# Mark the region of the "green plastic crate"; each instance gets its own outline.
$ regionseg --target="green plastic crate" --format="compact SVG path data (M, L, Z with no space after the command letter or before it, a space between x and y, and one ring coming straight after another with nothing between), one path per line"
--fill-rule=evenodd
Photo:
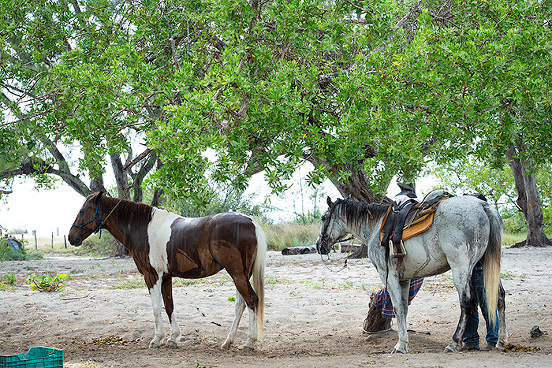
M43 347L31 347L27 354L7 355L0 355L0 368L63 368L63 350L59 349Z

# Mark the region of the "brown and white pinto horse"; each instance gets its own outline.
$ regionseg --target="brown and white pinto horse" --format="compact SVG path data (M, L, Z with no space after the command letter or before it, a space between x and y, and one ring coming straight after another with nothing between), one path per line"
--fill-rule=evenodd
M172 284L172 276L193 279L210 276L225 268L232 278L237 290L234 321L223 347L228 349L235 340L238 325L246 305L249 310L249 327L246 347L253 348L254 342L262 337L264 302L264 272L266 253L266 236L259 224L247 216L235 213L225 213L199 218L187 218L144 204L110 197L99 192L88 196L69 232L68 239L72 245L79 246L87 237L103 228L107 230L128 249L134 260L139 271L143 275L151 297L155 322L155 337L150 343L150 348L159 347L162 343L165 335L161 313L163 300L171 326L171 333L166 343L176 345L181 337L181 332L173 311ZM251 276L254 288L250 283Z

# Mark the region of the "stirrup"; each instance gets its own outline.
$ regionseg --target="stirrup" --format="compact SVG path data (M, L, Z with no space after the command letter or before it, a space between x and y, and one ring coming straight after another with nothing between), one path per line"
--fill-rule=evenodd
M406 256L408 254L407 253L402 240L399 242L400 252L396 253L395 251L395 247L391 239L389 243L390 251L390 257L393 258L402 258Z

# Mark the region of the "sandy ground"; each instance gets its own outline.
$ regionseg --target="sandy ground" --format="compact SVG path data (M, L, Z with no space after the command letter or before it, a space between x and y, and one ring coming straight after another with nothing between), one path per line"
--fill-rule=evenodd
M140 279L131 259L48 258L37 261L0 261L0 278L13 270L17 276L18 284L15 290L0 292L0 355L24 353L32 346L45 346L63 349L65 363L93 362L100 367L297 367L368 367L376 364L388 367L552 367L552 248L545 248L503 249L502 275L507 295L507 324L510 342L525 351L462 352L448 355L443 352L453 333L459 317L458 297L452 283L450 273L428 278L410 308L408 319L410 346L410 354L389 354L397 340L396 327L388 332L369 335L362 332L362 325L367 312L370 292L382 285L369 260L348 260L348 267L339 272L343 264L338 253L334 262L324 265L317 254L285 256L269 251L266 274L265 340L253 351L241 348L245 341L248 318L245 312L239 331L236 345L228 351L220 348L232 323L234 308L229 298L235 295L234 287L228 276L223 272L202 282L179 286L174 288L175 310L184 336L177 347L162 346L158 349L147 349L154 334L154 324L149 294L145 288L125 290L112 287ZM63 272L71 275L65 291L52 293L33 291L23 282L32 271L39 274ZM530 329L536 325L546 334L537 338L530 338ZM484 336L485 328L481 322L479 334ZM124 343L113 344L112 335ZM165 329L169 329L168 318L164 315Z

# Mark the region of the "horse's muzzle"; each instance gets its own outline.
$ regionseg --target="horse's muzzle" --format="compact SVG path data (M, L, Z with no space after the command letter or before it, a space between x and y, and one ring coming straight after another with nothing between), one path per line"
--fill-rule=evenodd
M330 250L327 244L327 242L324 242L319 239L318 239L316 243L316 248L318 253L324 255L330 253Z
M82 240L79 236L75 236L70 234L68 236L69 243L74 246L79 246L82 244Z

